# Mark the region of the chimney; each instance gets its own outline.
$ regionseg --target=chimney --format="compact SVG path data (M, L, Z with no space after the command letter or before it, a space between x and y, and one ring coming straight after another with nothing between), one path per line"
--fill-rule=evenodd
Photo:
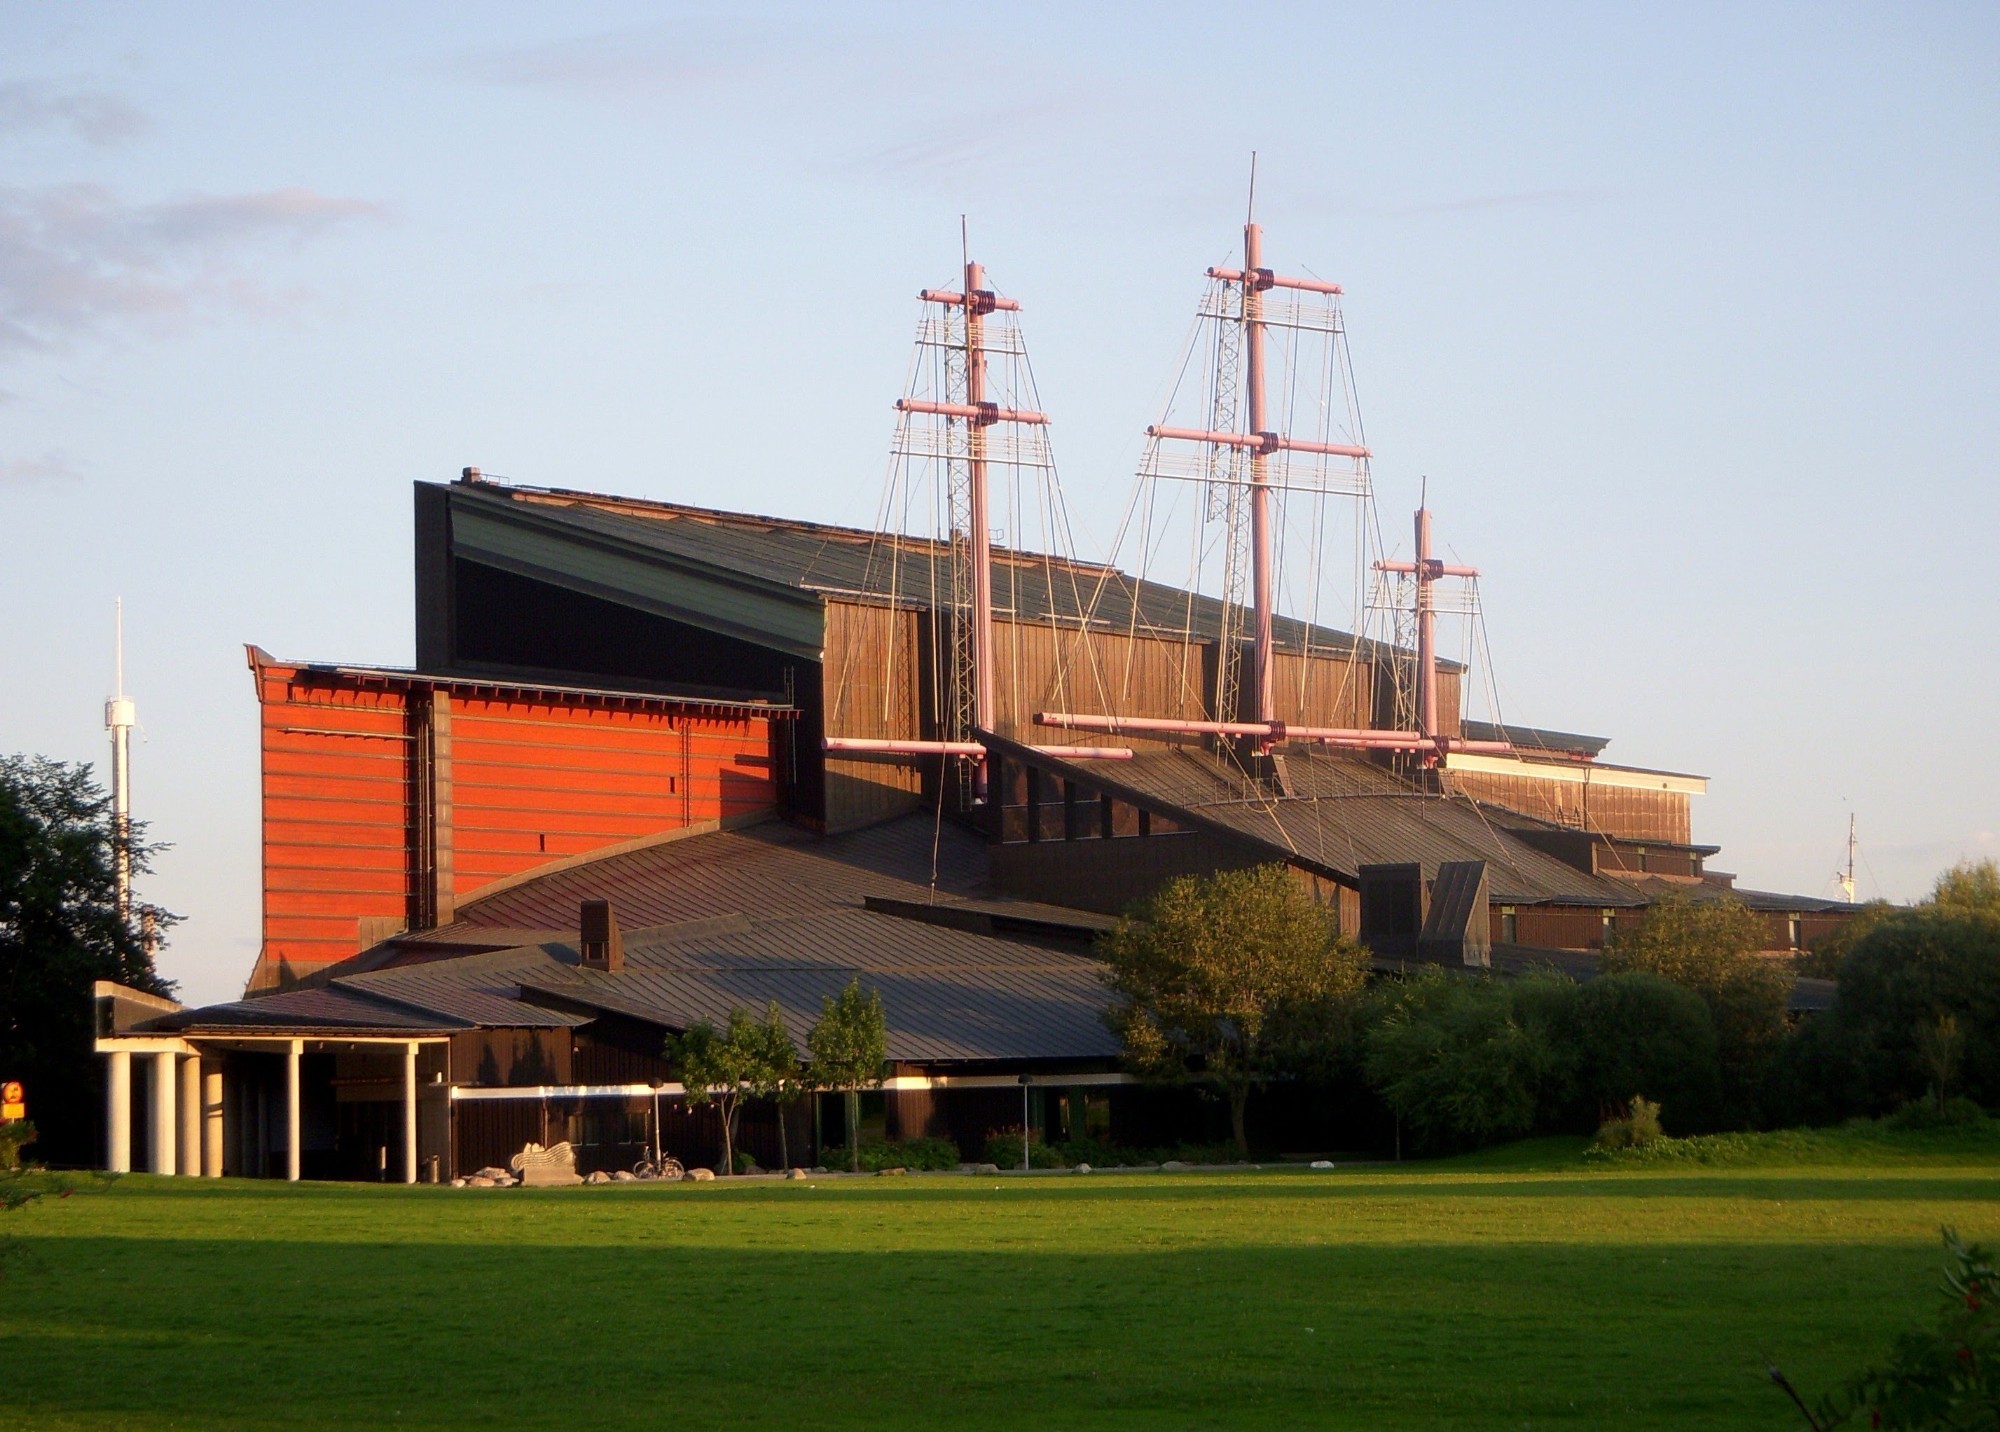
M623 964L622 936L609 900L586 900L581 903L579 952L582 966L611 973L621 971Z
M479 483L484 480L481 468L476 466L467 466L462 469L461 481L465 483Z

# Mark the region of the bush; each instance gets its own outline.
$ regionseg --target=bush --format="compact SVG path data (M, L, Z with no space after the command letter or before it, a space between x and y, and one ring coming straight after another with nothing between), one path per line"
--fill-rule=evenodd
M1634 1090L1649 1091L1682 1134L1713 1129L1720 1113L1721 1074L1715 1030L1707 1006L1697 994L1653 973L1632 972L1602 975L1584 984L1577 995L1576 1046L1578 1088L1588 1118L1609 1106L1623 1107Z
M940 1171L957 1169L962 1161L957 1145L952 1140L932 1138L915 1138L904 1140L862 1143L859 1150L860 1171L872 1173L888 1168L900 1167L918 1171ZM828 1146L820 1151L819 1164L834 1171L847 1171L851 1166L848 1148Z
M1963 1038L1952 1079L1958 1090L1985 1106L2000 1104L2000 914L1959 905L1935 904L1899 912L1875 926L1857 943L1840 968L1836 1009L1855 1043L1853 1054L1863 1110L1890 1110L1921 1095L1937 1083L1925 1057L1924 1036L1949 1014Z
M1005 1170L1022 1168L1023 1157L1021 1129L1015 1128L989 1132L985 1146L986 1160ZM1061 1147L1046 1145L1038 1132L1030 1131L1028 1155L1030 1168L1057 1169L1073 1166Z
M1620 1116L1605 1120L1599 1127L1592 1146L1599 1149L1618 1149L1639 1147L1659 1141L1664 1135L1660 1120L1660 1105L1635 1094Z
M1901 1130L1925 1130L1971 1128L1983 1125L1987 1117L1978 1104L1962 1097L1947 1099L1941 1107L1933 1098L1927 1096L1908 1103L1882 1121L1885 1126Z
M736 1175L743 1175L763 1172L753 1155L745 1150L737 1149L733 1157L733 1170Z
M24 1120L16 1120L0 1125L0 1172L18 1171L22 1166L21 1148L36 1142L37 1130L31 1122Z
M1380 987L1364 1014L1363 1065L1368 1078L1422 1146L1437 1149L1470 1147L1526 1135L1539 1124L1546 1106L1562 1104L1573 1083L1573 1063L1560 1035L1572 983L1553 976L1534 976L1509 984L1484 976L1468 977L1439 969Z

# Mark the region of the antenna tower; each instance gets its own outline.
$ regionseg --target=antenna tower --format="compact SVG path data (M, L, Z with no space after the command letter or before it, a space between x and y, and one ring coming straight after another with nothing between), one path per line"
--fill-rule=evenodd
M114 647L115 693L105 706L105 726L111 732L114 853L117 905L120 921L129 921L132 911L131 889L132 869L129 747L131 730L136 723L136 705L125 695L123 678L122 597L115 601L115 628Z

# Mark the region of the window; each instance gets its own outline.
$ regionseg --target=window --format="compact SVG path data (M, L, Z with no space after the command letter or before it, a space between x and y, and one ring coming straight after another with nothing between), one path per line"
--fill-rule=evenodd
M1518 916L1516 908L1512 906L1501 906L1501 942L1511 944L1518 943Z
M1798 951L1801 947L1801 920L1799 916L1794 915L1788 918L1788 935L1790 948L1794 951Z

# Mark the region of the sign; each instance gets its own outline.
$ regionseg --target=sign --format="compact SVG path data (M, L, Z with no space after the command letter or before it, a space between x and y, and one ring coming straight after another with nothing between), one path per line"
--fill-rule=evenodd
M26 1115L23 1085L18 1081L10 1081L0 1084L0 1123L12 1122L25 1119Z

